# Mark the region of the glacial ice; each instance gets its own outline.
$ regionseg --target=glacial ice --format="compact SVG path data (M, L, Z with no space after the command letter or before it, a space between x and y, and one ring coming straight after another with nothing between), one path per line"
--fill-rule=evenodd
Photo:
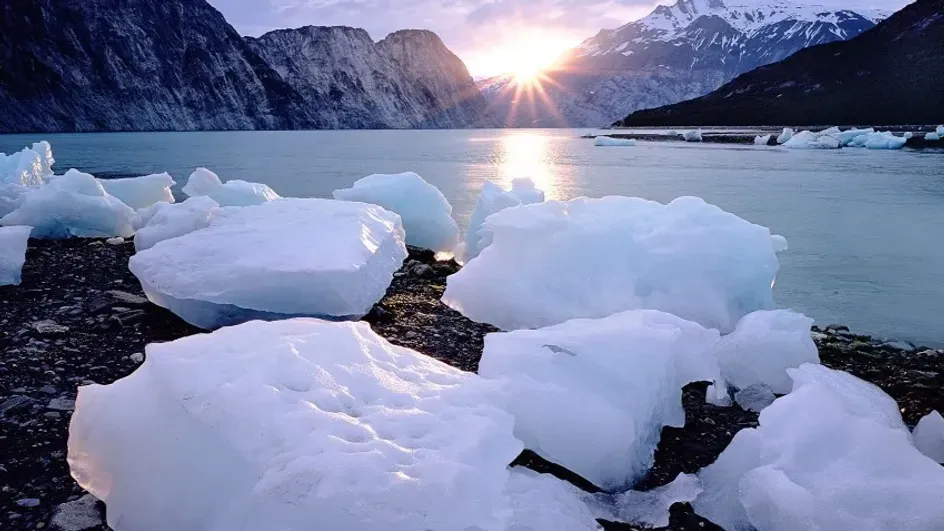
M603 501L598 510L598 516L611 521L628 522L649 527L667 527L670 522L670 508L676 503L687 503L693 501L702 491L701 483L696 475L680 473L671 483L646 491L640 491L630 490L612 497L610 503L616 510L608 513L606 503L606 495L597 497Z
M907 140L906 138L893 135L891 132L873 132L866 134L857 136L850 141L848 145L851 147L862 147L870 149L900 149L906 144Z
M933 411L920 419L913 432L915 447L924 455L939 463L944 464L944 419L938 411Z
M238 180L231 180L223 183L216 174L205 168L197 168L191 175L182 190L188 197L208 196L222 206L249 206L262 204L281 197L266 185Z
M702 133L701 128L697 130L690 130L684 131L678 132L686 142L702 142Z
M832 135L840 141L841 146L848 146L858 137L871 134L875 132L874 128L860 129L853 128L846 131L836 133Z
M32 228L28 226L5 226L0 228L0 286L9 285L18 285L21 280L22 267L25 263L25 257L28 241Z
M596 136L594 144L597 147L621 147L636 146L636 140L634 139L617 138L606 136Z
M99 179L106 192L117 198L130 207L136 210L149 207L160 202L173 203L175 199L170 189L175 183L169 174L163 173L131 178L111 179Z
M467 262L478 256L481 251L491 243L491 234L483 234L483 227L487 217L505 209L521 205L539 203L544 201L544 192L536 188L534 182L529 179L515 179L512 184L512 191L506 191L493 182L485 182L476 203L475 209L471 217L465 233L462 257Z
M505 524L516 520L532 531L596 529L563 487L546 478L510 474L507 466L523 448L512 434L512 417L491 404L489 385L475 374L460 371L412 350L390 344L363 323L334 323L313 319L296 319L274 322L252 322L147 347L146 361L131 375L110 385L81 386L69 431L68 460L77 483L107 504L108 523L116 529L143 531L270 531L275 530L446 531L519 529ZM547 511L545 522L558 514L585 525L541 527L539 510Z
M563 482L548 474L539 474L524 468L516 468L511 471L505 491L511 504L512 512L510 520L498 531L602 531L585 499L586 495L569 484Z
M0 183L0 218L14 211L20 206L22 197L30 188L17 184L4 184Z
M18 208L0 219L0 225L28 225L33 227L32 238L55 239L74 237L131 237L134 232L130 223L135 211L106 192L99 180L90 175L71 169L65 175L52 177L49 182L37 188L31 188L20 197Z
M352 188L335 190L333 194L334 199L375 204L400 215L409 245L436 251L449 252L457 246L459 238L459 228L451 216L453 208L442 193L416 173L409 172L394 175L378 174L367 176L355 182Z
M150 248L164 240L184 235L209 226L212 216L219 210L219 205L208 196L196 196L177 204L163 203L158 203L147 209L140 210L135 220L138 225L134 240L136 252L139 252Z
M936 127L935 132L938 135L942 137L944 137L944 125L940 125Z
M792 128L783 128L782 132L777 138L777 143L782 145L789 141L793 137L795 133Z
M515 418L514 433L529 448L548 460L560 464L608 491L629 486L649 470L663 425L683 426L685 421L681 400L681 387L693 381L715 381L720 374L712 349L719 336L718 332L669 314L652 310L633 310L598 319L577 319L543 329L490 334L486 338L479 370L480 375L499 384L498 394L506 408Z
M809 362L819 363L818 350L809 333L814 320L801 314L786 310L762 311L746 314L738 323L733 332L721 338L716 351L723 377L734 387L741 389L757 384L765 385L778 394L788 394L793 384L786 370Z
M793 149L835 149L840 147L840 141L832 136L826 135L821 136L809 131L802 131L794 135L787 141L782 146Z
M737 391L734 396L734 400L740 407L746 411L760 412L776 400L776 396L768 386L763 384L752 384Z
M708 386L706 390L706 395L705 402L712 405L720 407L730 407L732 404L732 399L727 385L723 382L717 382Z
M773 135L770 134L762 136L756 136L754 139L754 145L763 146L767 146L770 142Z
M769 229L755 225L692 196L679 198L666 205L637 198L613 196L599 199L578 198L567 202L555 201L506 209L489 216L480 235L492 242L488 249L448 279L443 302L475 321L489 323L505 330L548 326L576 318L598 318L629 309L646 308L663 310L727 334L746 313L773 307L771 286L779 266Z
M696 512L728 530L791 531L802 529L837 530L929 530L938 529L944 518L944 506L940 502L940 494L944 489L944 469L916 450L907 431L892 427L901 424L901 419L888 419L886 405L895 402L877 388L851 376L816 365L808 364L790 371L795 383L794 390L762 411L759 428L740 431L714 464L699 471L704 490L692 504Z
M208 227L177 237L164 240L132 257L129 266L151 301L172 311L195 326L209 329L256 319L275 319L298 315L338 318L360 318L383 296L406 255L403 231L399 216L374 205L319 199L284 198L255 206L222 208L213 215Z
M941 136L934 132L925 133L924 140L931 141L937 141L941 139Z
M23 186L36 187L42 185L53 173L51 166L55 163L49 142L41 141L10 155L0 153L0 185L7 184L13 184Z

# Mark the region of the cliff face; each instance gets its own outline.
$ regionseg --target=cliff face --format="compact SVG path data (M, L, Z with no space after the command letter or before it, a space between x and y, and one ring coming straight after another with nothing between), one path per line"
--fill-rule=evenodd
M944 122L944 0L918 0L870 30L851 40L806 49L782 61L747 73L706 96L674 105L633 113L620 122L623 126L668 125L716 125L813 124L923 124Z
M273 32L259 39L243 39L220 13L203 0L14 0L0 4L0 132L283 129L387 127L464 127L488 125L484 102L462 64L435 35L425 32L400 32L377 44L364 31L345 28L306 28Z

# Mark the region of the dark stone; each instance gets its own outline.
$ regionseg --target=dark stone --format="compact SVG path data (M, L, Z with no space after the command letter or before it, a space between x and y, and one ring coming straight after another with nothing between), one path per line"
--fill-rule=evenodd
M13 395L1 403L0 404L0 418L5 415L30 406L34 401L30 397L19 395Z

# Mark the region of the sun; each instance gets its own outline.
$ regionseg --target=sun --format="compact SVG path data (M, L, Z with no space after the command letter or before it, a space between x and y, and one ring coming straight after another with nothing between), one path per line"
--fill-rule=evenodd
M567 35L563 35L536 28L517 28L512 34L506 34L505 38L495 39L490 45L479 50L468 59L467 64L474 71L510 77L519 84L534 84L549 67L568 49L574 46L574 39Z
M542 71L543 67L536 63L521 62L522 63L514 67L510 73L513 77L516 83L521 84L534 82L538 78Z

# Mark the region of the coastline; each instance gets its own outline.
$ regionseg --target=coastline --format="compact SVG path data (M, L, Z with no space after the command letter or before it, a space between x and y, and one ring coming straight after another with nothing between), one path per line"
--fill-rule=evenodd
M89 499L69 475L66 453L68 426L78 385L107 384L130 374L141 364L145 345L203 332L147 301L126 263L134 251L132 243L113 246L98 240L74 240L30 241L21 285L0 287L0 473L0 527L8 531L41 529L104 530L102 504ZM384 338L467 371L476 371L485 335L498 329L471 321L440 303L447 276L460 268L455 262L435 262L433 252L411 248L409 257L385 296L364 319ZM812 330L823 363L874 383L898 401L905 422L910 426L932 410L944 411L944 351L883 342L833 325ZM646 490L669 483L681 472L692 473L714 461L738 430L756 426L758 415L735 406L724 408L704 403L706 383L686 386L683 397L687 420L685 428L664 428L653 469L635 488ZM555 474L587 490L595 488L589 482L526 451L514 464ZM718 528L694 514L688 505L674 505L669 530ZM606 524L606 529L638 529L624 524Z

